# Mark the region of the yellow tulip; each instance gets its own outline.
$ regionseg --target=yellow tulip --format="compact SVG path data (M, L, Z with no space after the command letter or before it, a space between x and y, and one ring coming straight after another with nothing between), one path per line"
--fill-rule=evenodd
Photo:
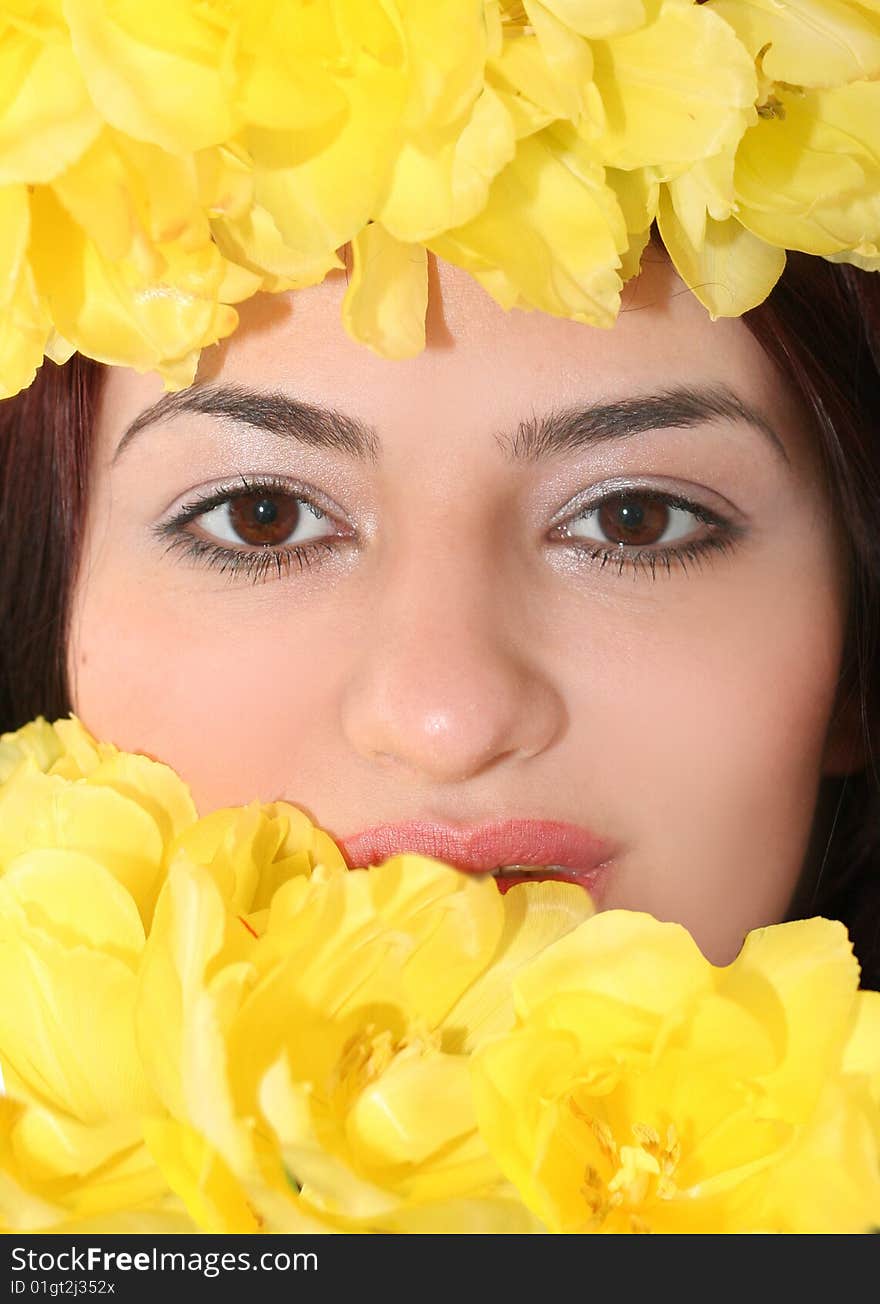
M865 1232L880 1224L880 1141L876 1097L880 1051L876 994L857 992L858 968L842 925L819 919L770 927L750 934L736 962L718 969L704 959L684 929L629 912L602 913L539 956L516 980L517 1028L476 1050L473 1067L479 1126L494 1156L533 1212L555 1232Z
M563 936L590 913L587 896L564 883L499 896L493 883L475 881L433 861L402 855L366 872L315 862L310 875L283 858L277 863L270 902L250 875L230 870L227 852L212 860L207 844L196 859L179 850L158 906L140 984L138 1042L152 1083L173 1121L150 1139L152 1152L194 1217L211 1231L409 1230L446 1220L446 1230L468 1230L474 1219L495 1230L519 1231L540 1229L505 1183L475 1130L468 1067L472 1044L511 1023L510 977L552 938ZM198 1174L215 1173L208 1190ZM233 828L226 849L240 842Z
M159 372L169 389L192 383L202 349L227 337L238 325L234 304L260 291L281 292L314 285L344 265L338 251L352 244L356 278L345 297L342 322L351 336L387 358L409 358L424 348L425 249L462 266L505 308L534 309L605 328L617 320L622 282L637 274L654 216L681 276L713 316L742 314L769 294L792 247L874 270L880 263L876 123L879 119L880 22L873 6L857 0L649 0L447 0L384 0L380 3L253 0L8 0L0 17L0 236L0 398L30 385L43 356L63 363L75 350L106 363Z
M858 969L843 926L819 919L757 930L726 969L709 964L683 928L622 910L593 916L589 898L573 883L524 883L500 897L494 885L414 854L350 872L332 839L286 802L221 810L197 820L187 788L168 767L97 741L73 718L50 725L42 719L0 739L0 1056L6 1095L0 1097L0 1231L69 1233L490 1233L700 1231L854 1232L880 1225L880 994L857 991ZM630 225L638 228L657 191L616 178Z
M187 788L169 768L95 741L75 718L49 725L42 719L0 739L0 1063L6 1089L19 1108L5 1115L8 1181L28 1187L47 1226L71 1218L153 1203L167 1193L167 1185L143 1145L140 1117L159 1108L141 1069L134 1038L134 1007L138 971L155 900L174 840L197 816ZM0 1206L0 1215L20 1227L7 1203Z
M754 234L771 244L823 255L835 255L848 251L876 257L880 234L880 81L861 81L826 90L776 89L769 114L746 134L737 155L735 177L738 219Z

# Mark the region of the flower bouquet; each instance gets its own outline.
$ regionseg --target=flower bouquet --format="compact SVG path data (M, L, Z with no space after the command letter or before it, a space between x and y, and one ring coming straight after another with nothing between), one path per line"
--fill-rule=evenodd
M819 918L754 930L731 966L710 965L684 929L632 911L595 912L582 888L562 882L524 883L501 895L495 885L421 856L399 855L378 866L350 871L333 841L292 805L251 805L198 817L185 784L166 766L96 741L73 719L34 723L0 740L0 1068L0 1230L8 1232L125 1233L222 1233L861 1232L880 1224L880 994L858 990L858 969L843 925Z

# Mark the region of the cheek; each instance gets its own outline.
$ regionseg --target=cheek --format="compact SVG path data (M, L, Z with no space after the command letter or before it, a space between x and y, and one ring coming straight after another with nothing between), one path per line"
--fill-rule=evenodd
M724 586L723 601L694 603L680 620L658 619L637 646L630 642L613 678L617 707L604 721L618 775L627 774L632 803L620 816L630 820L632 854L624 861L606 905L641 909L685 924L715 963L730 962L748 929L783 918L802 868L812 824L826 738L840 665L842 617L833 576L818 576L815 584L752 582L744 572L742 581Z
M252 600L238 605L230 596L213 604L174 601L166 591L152 595L146 586L133 598L125 586L93 576L76 614L72 647L74 709L91 732L127 750L141 751L172 765L190 785L200 812L259 799L268 801L312 790L308 775L321 767L335 708L339 670L333 655L341 640L324 637L312 618L306 639L294 604L275 597L256 608Z

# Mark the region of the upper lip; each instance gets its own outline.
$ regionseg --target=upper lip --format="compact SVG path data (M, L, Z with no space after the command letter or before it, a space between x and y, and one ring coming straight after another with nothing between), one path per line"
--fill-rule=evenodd
M530 819L513 819L465 826L417 820L373 827L341 839L340 846L350 868L375 865L394 855L406 852L432 857L470 873L486 873L505 865L551 865L586 872L599 868L614 854L611 844L584 828L571 823Z

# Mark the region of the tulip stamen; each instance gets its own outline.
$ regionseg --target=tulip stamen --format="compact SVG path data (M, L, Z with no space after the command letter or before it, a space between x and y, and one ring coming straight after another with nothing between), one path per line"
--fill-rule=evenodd
M665 1138L651 1125L641 1122L632 1123L631 1131L635 1144L619 1144L611 1128L606 1121L588 1113L573 1097L568 1103L571 1113L589 1129L601 1153L604 1173L594 1164L586 1164L580 1191L588 1212L586 1231L597 1231L613 1214L624 1215L632 1233L649 1233L652 1229L645 1215L654 1199L671 1199L678 1191L673 1175L682 1154L675 1127L669 1125Z

